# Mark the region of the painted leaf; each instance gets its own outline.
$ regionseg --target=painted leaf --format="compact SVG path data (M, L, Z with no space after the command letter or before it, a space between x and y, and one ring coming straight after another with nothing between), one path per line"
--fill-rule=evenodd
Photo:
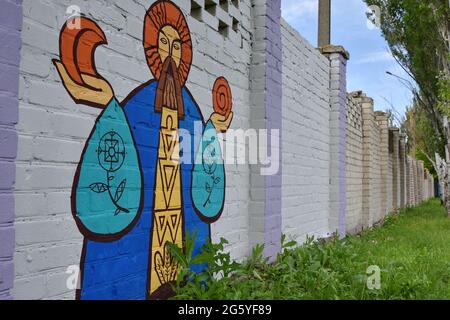
M119 185L117 189L116 190L114 198L116 202L120 200L122 198L124 191L126 187L127 180L125 178Z
M93 192L98 193L103 193L107 191L108 190L108 186L106 184L99 182L98 182L90 185L89 187Z

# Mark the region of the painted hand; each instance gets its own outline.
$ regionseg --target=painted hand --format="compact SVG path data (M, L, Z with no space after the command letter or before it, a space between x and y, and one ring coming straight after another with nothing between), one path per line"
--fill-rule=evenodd
M76 84L69 75L64 65L59 60L52 60L57 69L65 88L76 103L80 103L99 108L105 108L114 96L113 90L109 83L104 79L85 74L81 74L81 77L84 83L83 85Z
M233 117L233 112L229 113L228 117L227 117L215 112L211 115L210 119L217 131L222 133L226 132L229 128L231 124Z

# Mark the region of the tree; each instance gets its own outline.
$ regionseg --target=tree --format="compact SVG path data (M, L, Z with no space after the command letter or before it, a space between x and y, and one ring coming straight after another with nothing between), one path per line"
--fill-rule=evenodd
M406 133L408 137L408 141L407 144L410 155L424 161L426 169L437 178L437 169L438 165L436 162L434 155L436 151L440 154L445 154L445 145L446 141L441 139L434 130L430 120L422 109L416 104L407 109L405 118L402 124L403 129Z
M430 119L434 130L441 138L446 139L443 124L442 114L439 110L439 79L443 75L449 75L449 48L448 44L450 11L447 0L363 0L370 6L374 5L380 8L381 31L388 44L392 54L400 65L417 83L418 89L413 92L417 101Z
M450 116L449 98L450 76L450 68L449 59L450 55L449 42L450 12L448 0L364 0L368 6L378 6L380 10L381 31L388 44L394 58L410 77L415 81L417 88L412 88L414 99L412 106L407 112L406 120L404 125L407 129L410 151L414 156L425 157L433 166L439 177L441 185L449 187L445 192L448 196L446 204L450 213L450 182L446 168L442 171L442 163L432 159L446 158L445 146L448 142L448 133L444 125L444 116ZM450 168L450 163L445 167ZM436 153L440 157L435 157Z
M450 75L445 75L445 73L443 73L440 77L438 83L438 108L445 116L450 117Z

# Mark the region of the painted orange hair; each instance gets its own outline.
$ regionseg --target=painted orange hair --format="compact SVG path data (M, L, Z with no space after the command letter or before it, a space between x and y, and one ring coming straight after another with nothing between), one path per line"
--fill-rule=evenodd
M182 12L172 1L162 0L153 4L149 9L146 14L144 25L143 46L144 46L147 62L154 77L158 80L160 79L163 65L158 49L159 31L165 26L169 25L179 32L181 40L181 51L182 55L180 64L178 68L179 78L182 86L184 85L188 77L192 61L192 45L190 33L186 20Z

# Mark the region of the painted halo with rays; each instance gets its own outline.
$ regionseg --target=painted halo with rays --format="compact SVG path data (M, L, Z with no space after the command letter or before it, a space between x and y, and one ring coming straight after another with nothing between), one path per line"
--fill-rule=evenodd
M159 31L165 26L170 25L179 33L181 41L181 60L178 68L180 80L182 86L186 83L192 62L192 45L190 33L186 20L181 10L173 3L169 1L158 1L149 8L146 14L144 25L143 45L149 67L155 79L159 80L163 67L163 62L158 51Z

